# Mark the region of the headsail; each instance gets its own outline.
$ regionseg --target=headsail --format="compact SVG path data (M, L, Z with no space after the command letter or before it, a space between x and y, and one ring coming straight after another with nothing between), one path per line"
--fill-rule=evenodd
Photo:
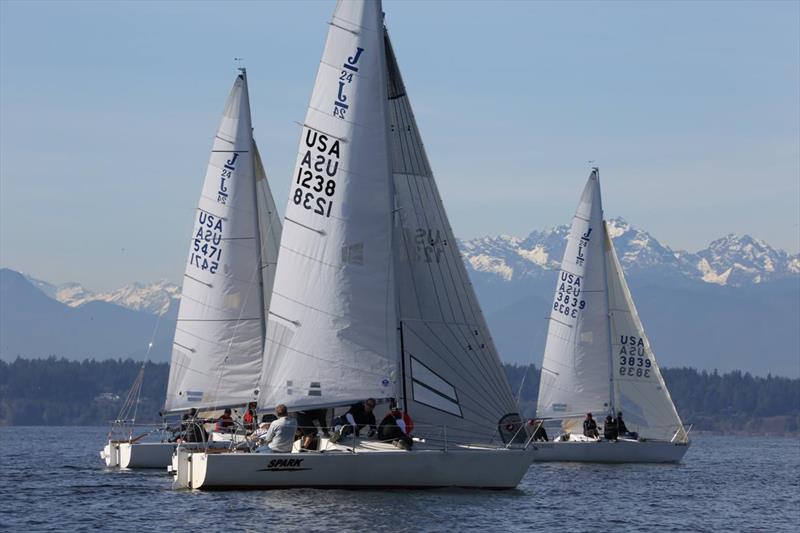
M259 404L265 408L283 402L291 409L339 405L370 397L392 397L396 390L397 335L392 260L392 193L388 148L385 70L381 2L338 2L333 17L302 132L284 223L279 261L268 320Z
M385 38L388 74L388 94L393 172L398 214L396 266L403 351L401 362L405 369L405 383L400 392L410 413L420 426L424 425L447 426L448 438L460 436L466 440L488 439L497 435L498 423L509 414L508 423L518 419L516 406L492 339L473 290L435 182L393 50L387 33Z
M175 333L165 409L168 413L193 407L208 408L242 404L255 399L261 365L264 330L264 316L261 263L261 241L258 221L251 121L246 75L242 68L230 92L215 139L195 219L183 284L182 295ZM274 263L275 258L265 257L264 261Z
M604 231L598 170L593 169L583 192L571 227L551 309L537 405L537 417L565 419L564 428L575 432L587 412L606 414L611 408L610 346L603 236Z
M671 440L675 435L680 442L688 438L661 374L633 301L612 242L605 228L605 261L608 275L609 304L613 359L616 408L622 411L628 429L650 439Z

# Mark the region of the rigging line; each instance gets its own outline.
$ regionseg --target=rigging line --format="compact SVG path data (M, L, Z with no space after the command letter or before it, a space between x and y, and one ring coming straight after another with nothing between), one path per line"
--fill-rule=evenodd
M203 281L188 274L184 273L184 277L192 280L205 286L209 288L212 288L212 284Z
M446 342L431 328L429 324L423 323L434 339L439 342L446 352L451 356L449 360L441 355L442 354L425 340L421 334L412 327L406 329L416 336L419 341L460 379L466 384L475 396L488 398L492 396L492 390L487 387L488 383L484 383L473 379L466 378L462 371L469 377L471 372L463 364L459 364L459 370L451 364L451 360L460 363L460 359L456 355L448 346Z
M341 315L335 314L313 306L304 302L291 298L282 293L277 291L273 291L273 294L306 308L320 313L336 319L340 319L345 318Z
M306 122L294 121L294 123L298 125L312 130L323 135L325 135L346 144L350 141L345 137L340 136L329 133L309 124ZM327 114L328 113L315 108L312 108L309 104L309 108L322 113ZM298 150L298 155L304 155L303 150Z
M342 269L345 265L338 264L334 264L323 261L317 258L304 253L289 247L283 244L283 238L281 243L280 248L320 264L337 270Z
M267 337L266 340L267 342L286 349L293 352L322 362L331 364L332 367L337 368L354 371L355 372L363 373L382 378L386 375L379 373L370 371L364 367L359 367L337 364L336 361L328 359L306 352L300 350L271 338ZM378 354L373 353L377 359L386 359Z
M214 153L247 153L250 151L246 150L213 150L212 148L211 152Z
M319 234L319 235L323 236L327 235L325 231L321 229L316 229L285 216L283 220L288 221Z
M253 318L242 318L220 319L176 319L177 322L237 322L260 320L257 316ZM243 312L246 302L247 295L245 298L245 303L243 303L241 312Z
M489 369L487 369L485 363L476 351L477 349L470 350L466 348L463 348L463 352L467 354L476 370L489 377L490 375ZM498 405L503 405L507 404L503 397L504 389L494 380L490 378L486 380L486 381L491 390ZM458 337L449 325L446 329L453 339L458 343ZM462 338L464 337L463 330L458 330Z
M221 220L226 221L229 219L227 218L211 212L198 206L195 210L200 211L212 216L216 217ZM203 197L210 199L209 197L205 196Z

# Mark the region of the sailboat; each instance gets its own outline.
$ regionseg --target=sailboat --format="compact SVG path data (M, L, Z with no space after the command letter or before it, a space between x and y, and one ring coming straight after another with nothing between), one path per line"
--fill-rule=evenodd
M182 414L193 408L205 411L241 406L257 400L267 316L275 273L281 225L256 143L253 138L246 71L241 67L229 94L215 138L192 230L173 345L168 386L163 414ZM163 468L170 465L176 444L171 442L110 442L102 454L109 465L127 468Z
M675 408L636 309L603 215L598 168L593 168L584 189L570 230L551 309L537 405L537 417L545 422L558 421L563 432L554 442L536 443L533 456L536 461L630 462L679 462L689 447L688 434ZM629 433L610 439L583 436L583 420L587 413L595 415L602 436L602 418L610 416L614 419L622 412Z
M177 449L175 486L187 488L252 487L516 487L530 464L530 453L514 442L525 440L517 408L460 255L437 188L383 20L380 1L339 1L334 12L302 132L281 236L281 248L269 314L258 402L261 409L285 404L290 411L342 407L372 397L382 403L394 398L415 421L413 450L400 450L390 443L353 437L334 442L322 437L319 449L301 454L297 442L292 453L208 453Z

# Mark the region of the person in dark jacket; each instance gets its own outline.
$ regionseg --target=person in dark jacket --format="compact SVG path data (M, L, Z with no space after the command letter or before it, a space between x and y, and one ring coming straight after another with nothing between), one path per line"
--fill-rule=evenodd
M583 432L584 436L591 438L598 438L599 434L596 422L593 418L592 413L587 413L586 417L583 423Z
M377 425L373 410L376 404L376 399L370 398L365 401L352 405L345 415L336 418L333 422L335 430L329 439L334 443L339 441L343 437L354 432L357 437L363 428L370 427L369 436L372 437L377 431Z
M405 450L410 450L413 445L413 440L409 434L410 429L409 426L413 427L413 423L410 423L410 417L402 412L399 407L393 404L390 408L390 410L383 419L378 427L378 437L381 441L392 442L396 446Z
M318 448L317 436L318 432L315 422L319 423L319 428L327 438L329 435L327 424L327 409L316 409L312 410L300 411L295 414L298 424L298 429L303 435L302 448L307 449L314 449Z
M607 415L604 425L604 438L607 440L617 440L619 435L618 428L616 420L613 419L611 415Z
M541 441L546 442L549 440L546 431L544 427L544 421L542 420L533 419L528 422L530 426L532 426L534 431L533 436L533 441Z

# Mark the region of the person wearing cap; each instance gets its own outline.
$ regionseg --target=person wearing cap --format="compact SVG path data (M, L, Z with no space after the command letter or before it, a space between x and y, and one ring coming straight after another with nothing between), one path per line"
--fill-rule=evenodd
M344 415L336 418L333 422L335 429L334 433L330 437L331 442L337 442L343 437L353 432L357 437L363 428L369 426L370 430L368 436L373 436L377 431L377 425L373 410L376 404L376 400L372 397L362 402L352 405Z
M390 407L389 411L381 422L378 428L378 436L381 441L389 442L393 442L395 446L409 451L413 445L413 440L410 436L410 432L413 427L413 422L409 416L401 411L397 405L393 402Z
M289 418L287 407L283 404L278 404L275 409L277 419L269 424L265 429L265 433L261 436L259 441L261 445L256 449L256 453L291 453L297 429L297 421L293 418ZM258 430L260 431L265 424L263 421Z
M583 423L583 432L584 436L591 438L599 438L599 433L596 422L593 418L592 413L587 413L586 417Z

